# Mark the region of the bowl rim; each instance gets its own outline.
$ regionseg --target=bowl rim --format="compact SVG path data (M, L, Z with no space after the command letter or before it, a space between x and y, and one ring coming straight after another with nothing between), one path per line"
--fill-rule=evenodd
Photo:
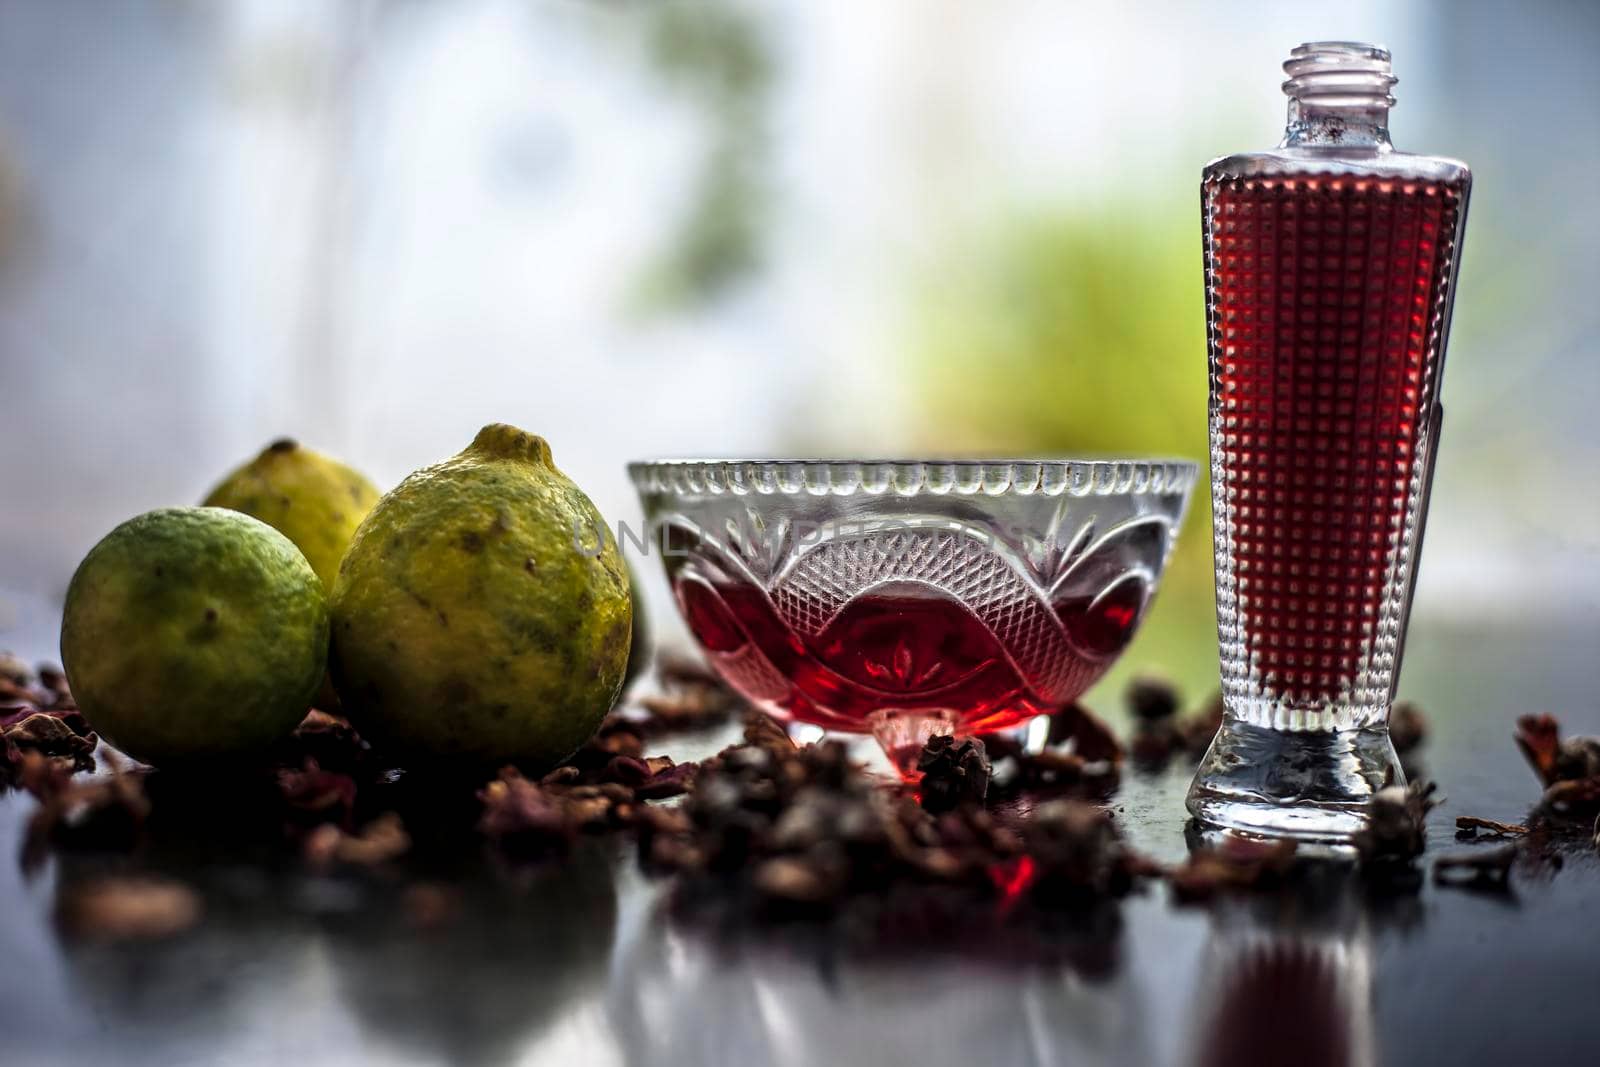
M1042 495L1186 494L1192 490L1201 472L1201 461L1175 458L992 458L957 459L699 458L663 458L630 462L626 467L637 492L678 495L771 494L848 495L857 492L910 496L923 492L935 494Z

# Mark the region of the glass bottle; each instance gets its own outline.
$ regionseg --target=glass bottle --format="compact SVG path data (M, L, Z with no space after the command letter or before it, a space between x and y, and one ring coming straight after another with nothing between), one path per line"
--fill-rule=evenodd
M1405 634L1442 414L1438 392L1470 187L1470 171L1460 161L1395 152L1389 140L1392 76L1386 49L1347 41L1296 46L1285 63L1288 127L1277 149L1217 158L1203 170L1202 195L1210 382L1210 438L1219 644L1226 717L1187 797L1190 810L1203 824L1317 840L1340 840L1359 828L1367 798L1387 780L1404 781L1386 730Z

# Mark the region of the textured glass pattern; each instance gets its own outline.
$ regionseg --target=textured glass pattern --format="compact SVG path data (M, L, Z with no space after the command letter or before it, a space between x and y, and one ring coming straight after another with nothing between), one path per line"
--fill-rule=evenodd
M1257 725L1304 729L1356 728L1382 720L1392 697L1436 430L1432 422L1464 187L1463 183L1309 170L1266 175L1208 174L1203 186L1211 384L1211 436L1222 677L1231 713Z
M1138 629L1170 552L1198 468L1181 462L766 462L637 463L631 470L682 615L714 667L742 694L781 717L843 731L872 732L901 763L932 732L981 733L1009 727L1074 699L1107 670Z

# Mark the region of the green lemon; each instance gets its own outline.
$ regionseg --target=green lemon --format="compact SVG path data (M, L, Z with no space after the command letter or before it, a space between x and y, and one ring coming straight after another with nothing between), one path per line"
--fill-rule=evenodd
M322 583L294 543L268 525L235 511L203 507L159 509L124 522L97 544L79 566L68 588L61 639L62 658L71 689L87 719L107 740L136 759L159 765L250 755L287 735L301 720L325 670L329 615Z
M269 445L252 461L234 471L205 498L204 505L233 509L259 519L283 533L299 548L330 592L353 533L381 495L373 484L359 472L327 456L284 438Z
M416 472L380 500L356 534L332 592L331 672L347 715L379 747L409 760L548 767L560 761L590 738L617 698L629 656L632 608L629 580L617 547L589 498L555 467L546 441L508 425L487 425L468 448L451 459Z

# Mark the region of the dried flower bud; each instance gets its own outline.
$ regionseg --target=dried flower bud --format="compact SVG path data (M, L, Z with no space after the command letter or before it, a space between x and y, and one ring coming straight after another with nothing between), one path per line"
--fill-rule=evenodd
M958 742L951 735L939 735L930 738L919 755L916 768L921 774L920 790L922 807L931 812L948 811L963 803L982 804L987 794L992 768L982 741L976 738L965 738Z
M1408 701L1401 701L1393 705L1388 724L1390 740L1397 754L1404 755L1418 748L1428 735L1429 727L1427 718L1416 704Z
M94 752L99 740L82 715L74 708L43 710L26 705L12 711L0 711L0 786L15 780L21 752L36 752L56 762L67 773L94 770Z
M1180 697L1174 684L1166 677L1154 674L1141 674L1131 681L1126 691L1126 702L1132 714L1141 724L1167 720L1176 715L1180 704Z
M1417 779L1406 786L1391 785L1378 790L1367 803L1367 822L1353 837L1352 842L1364 864L1408 862L1423 851L1426 842L1425 821L1428 812L1440 802L1434 798L1435 784Z

